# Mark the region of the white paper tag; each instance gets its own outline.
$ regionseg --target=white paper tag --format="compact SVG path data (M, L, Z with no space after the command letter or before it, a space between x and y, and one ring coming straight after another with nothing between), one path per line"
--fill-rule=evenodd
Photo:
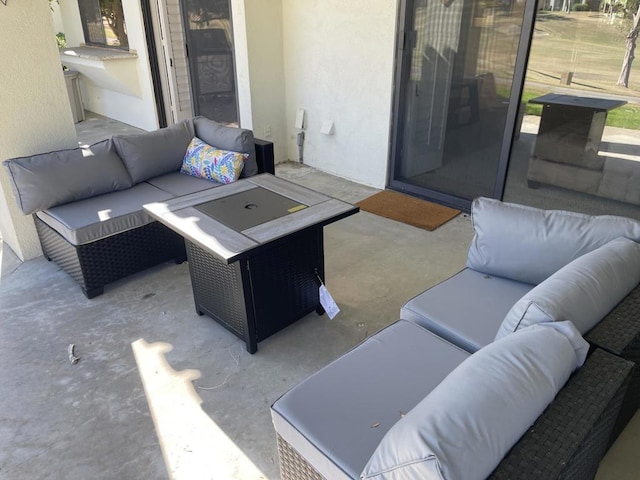
M341 311L337 305L329 292L324 285L320 285L319 290L320 302L325 311L330 319L332 319Z

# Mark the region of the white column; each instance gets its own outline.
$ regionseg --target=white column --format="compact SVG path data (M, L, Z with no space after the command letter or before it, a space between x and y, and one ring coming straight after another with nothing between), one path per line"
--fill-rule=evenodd
M3 66L0 70L0 160L60 149L74 147L77 143L74 125L55 39L52 17L48 2L41 0L9 0L6 5L0 3L0 56L3 60ZM4 244L9 246L22 261L42 255L32 218L21 213L17 207L5 167L0 169L0 230Z

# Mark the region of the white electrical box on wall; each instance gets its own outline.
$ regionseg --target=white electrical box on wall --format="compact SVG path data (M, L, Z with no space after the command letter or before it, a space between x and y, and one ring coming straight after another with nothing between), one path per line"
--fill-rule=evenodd
M297 113L295 121L295 128L301 129L304 128L304 124L305 110L301 108L299 108L297 112Z
M333 135L334 133L334 122L330 120L327 120L323 122L320 132L323 134L328 135Z

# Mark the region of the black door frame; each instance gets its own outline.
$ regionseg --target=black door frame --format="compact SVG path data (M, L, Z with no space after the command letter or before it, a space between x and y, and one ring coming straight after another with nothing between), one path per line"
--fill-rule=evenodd
M147 47L150 70L153 87L154 101L156 108L158 122L159 128L167 127L167 120L166 109L163 98L163 93L162 84L160 76L160 65L158 59L158 55L153 26L150 0L141 0L141 8L145 33L145 38Z
M388 175L388 188L469 212L472 200L418 186L396 179L395 173L400 165L403 141L402 135L405 115L403 97L410 67L409 59L412 51L412 44L415 40L412 29L413 19L409 18L415 10L413 6L415 0L401 0L398 11L396 48L395 53L394 94L392 109L390 157ZM521 95L523 90L535 19L537 0L526 0L523 17L523 22L514 71L514 79L507 111L505 131L502 140L493 198L502 199L505 187L507 171L515 134Z

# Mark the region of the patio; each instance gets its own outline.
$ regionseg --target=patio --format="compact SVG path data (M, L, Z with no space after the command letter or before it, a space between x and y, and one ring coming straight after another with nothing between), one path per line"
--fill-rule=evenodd
M343 311L333 320L312 314L259 344L259 352L249 356L243 342L208 317L195 314L187 264L164 264L107 286L104 295L88 301L70 277L42 257L21 264L8 248L1 252L0 300L3 376L0 471L5 478L167 478L186 479L208 478L279 479L277 449L268 408L282 393L376 331L397 319L401 305L414 295L458 271L464 265L472 231L469 217L463 213L432 233L362 212L325 228L326 285ZM377 191L298 164L286 163L277 165L276 175L354 204ZM636 478L640 460L636 454L640 431L640 418L638 414L603 461L598 480ZM81 143L95 142L86 129L104 136L108 131L99 117L77 124ZM71 364L67 347L73 343L80 362Z

